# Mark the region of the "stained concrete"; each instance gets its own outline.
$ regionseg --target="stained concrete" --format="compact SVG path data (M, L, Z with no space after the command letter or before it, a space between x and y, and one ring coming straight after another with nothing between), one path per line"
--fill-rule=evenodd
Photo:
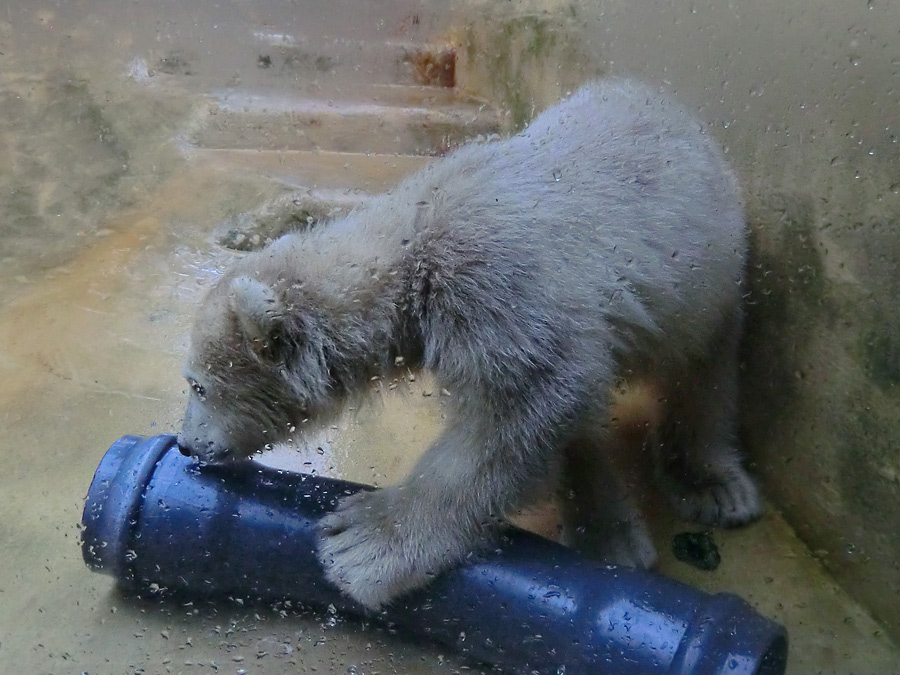
M119 593L110 579L86 570L77 543L83 496L103 451L123 433L152 434L177 430L186 390L179 374L193 310L201 294L236 253L219 244L221 223L294 188L374 191L391 186L384 163L373 169L373 157L351 157L311 172L308 155L258 156L255 160L186 152L179 141L210 109L204 91L261 77L252 47L236 48L252 66L209 57L205 40L230 42L250 23L301 28L303 22L263 3L171 9L171 2L102 10L87 0L61 8L23 3L0 10L0 144L9 160L0 167L0 429L0 672L49 673L285 672L450 673L473 669L442 649L416 644L363 620L230 601L148 602ZM834 581L823 565L833 557L828 549L809 551L777 511L788 500L776 489L778 500L753 527L714 534L724 561L715 573L703 573L674 560L667 544L672 534L691 527L671 520L648 492L645 499L666 573L708 589L738 592L764 613L786 624L791 634L790 673L900 673L900 652L882 627ZM385 485L401 477L440 426L443 395L425 378L382 384L375 401L298 448L279 448L263 459L272 464ZM816 287L823 277L843 279L870 258L889 261L891 236L867 241L868 258L836 260L819 247L820 202L785 190L776 198L760 189L754 207L758 223L781 223L781 229L759 227L759 249L771 251L755 288L765 297L791 289L758 320L791 326L800 310L818 320L835 303L829 288ZM790 415L822 415L819 406L791 408L811 390L840 399L828 367L800 371L788 397L771 401L769 422L750 434L786 437L802 461L795 499L818 493L801 484L814 468L793 430L803 426ZM865 323L858 353L874 387L889 390L893 381L890 338L875 321ZM870 508L887 520L897 513L883 506L891 495L848 455L834 487L816 499L827 505L868 484L876 488ZM795 348L772 327L756 333L776 339L778 364L789 364L811 340L828 340L831 334L814 321ZM193 78L194 88L135 76L135 60L164 66L169 77ZM412 26L441 29L439 19L399 14L389 30L408 37ZM883 438L885 407L862 409L858 421L868 425L868 438ZM778 487L782 459L759 452L754 467ZM543 511L521 521L552 535L552 511ZM318 17L330 31L348 23L364 37L354 22ZM890 444L882 444L879 456L890 468ZM740 136L731 153L748 148L750 141ZM770 366L770 379L787 377ZM403 174L400 157L392 180Z

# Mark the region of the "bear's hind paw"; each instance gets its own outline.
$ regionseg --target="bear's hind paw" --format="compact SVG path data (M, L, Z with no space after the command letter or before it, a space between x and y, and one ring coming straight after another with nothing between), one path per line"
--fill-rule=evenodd
M672 498L674 508L681 518L710 526L725 527L733 527L745 524L758 518L762 512L762 502L757 488L753 480L744 470L739 468L718 480L686 489Z

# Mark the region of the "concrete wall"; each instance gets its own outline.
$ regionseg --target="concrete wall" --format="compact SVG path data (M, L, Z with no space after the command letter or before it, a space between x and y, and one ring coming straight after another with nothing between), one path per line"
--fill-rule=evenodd
M507 106L511 128L592 74L602 72L633 74L663 85L698 110L727 149L745 184L753 247L748 293L749 322L744 355L743 437L754 471L763 479L767 494L838 579L900 637L900 289L900 33L900 4L879 0L828 3L805 0L631 2L608 0L599 2L476 3L486 15L468 13L459 36L463 66L459 82Z
M583 13L570 3L553 0L526 0L514 3L498 3L491 0L462 2L447 33L450 40L457 45L457 86L498 106L503 113L507 131L516 131L522 128L539 112L572 92L587 80L603 74L606 66L591 49L586 38L586 24Z

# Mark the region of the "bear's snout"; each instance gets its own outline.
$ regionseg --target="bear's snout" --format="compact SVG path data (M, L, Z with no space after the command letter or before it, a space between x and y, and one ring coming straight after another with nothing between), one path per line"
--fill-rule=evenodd
M176 442L179 451L183 456L190 457L196 454L193 447L186 439L183 428L177 435Z

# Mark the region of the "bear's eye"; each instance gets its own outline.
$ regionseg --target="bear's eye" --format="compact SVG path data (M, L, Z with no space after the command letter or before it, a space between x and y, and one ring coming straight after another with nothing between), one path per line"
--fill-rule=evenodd
M200 383L193 379L188 379L188 383L197 395L202 398L205 397L205 389Z

